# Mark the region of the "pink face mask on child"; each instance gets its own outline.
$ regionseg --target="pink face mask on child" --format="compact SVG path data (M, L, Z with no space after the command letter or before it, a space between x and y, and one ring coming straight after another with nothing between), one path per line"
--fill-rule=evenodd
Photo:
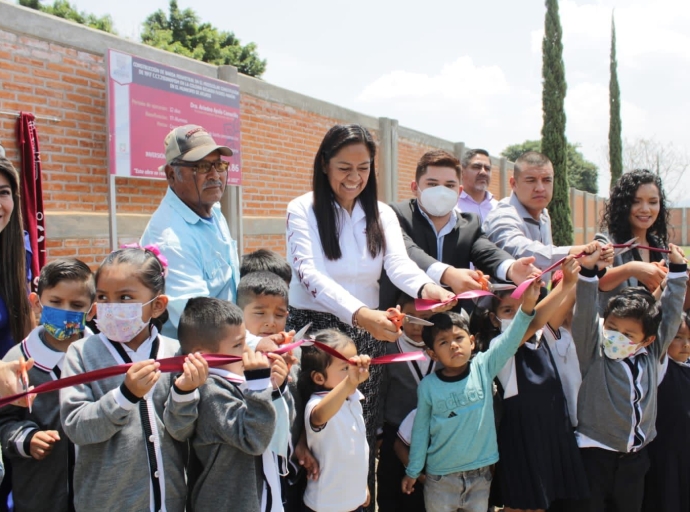
M155 297L146 303L98 303L97 318L94 320L98 328L109 340L124 343L129 342L147 326L150 321L143 321L142 316L143 306L152 303L157 297Z

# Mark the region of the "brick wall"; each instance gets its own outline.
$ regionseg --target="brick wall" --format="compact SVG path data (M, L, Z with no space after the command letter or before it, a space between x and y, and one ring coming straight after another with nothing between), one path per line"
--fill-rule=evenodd
M36 36L14 34L14 26L0 25L0 61L0 110L14 112L22 110L57 119L37 121L43 168L44 204L49 219L51 213L84 213L79 223L91 225L98 220L102 225L108 210L107 200L106 109L105 68L102 51L85 51L71 47L72 40L61 44L41 39L44 35L49 39L54 31L35 32ZM241 96L243 179L242 210L244 216L270 220L273 227L267 231L248 233L243 238L245 253L263 246L284 253L284 235L278 219L283 218L288 201L310 189L313 158L324 133L336 122L364 121L376 137L380 138L375 119L306 98L307 107L295 107L294 93L277 90L276 99L262 93L250 94L243 87ZM410 186L418 158L427 150L453 147L452 143L404 129L397 143L397 200L411 197ZM137 214L145 220L157 207L166 189L165 181L119 178L116 182L118 214ZM48 258L75 255L95 267L109 251L107 226L91 236L78 236L67 229L58 236L47 231ZM19 169L20 164L16 144L16 116L0 115L0 137L9 157ZM495 161L491 192L500 198L500 173ZM136 241L138 234L131 231L120 235L119 244ZM110 45L117 42L107 35L83 33L79 37L111 38L102 44ZM590 224L595 222L593 199L589 197L587 218ZM46 19L42 14L32 12L24 14L42 22ZM578 207L574 213L580 227L585 217ZM82 27L69 25L69 31L85 31ZM290 101L281 100L281 94L293 95ZM67 23L51 19L49 23Z

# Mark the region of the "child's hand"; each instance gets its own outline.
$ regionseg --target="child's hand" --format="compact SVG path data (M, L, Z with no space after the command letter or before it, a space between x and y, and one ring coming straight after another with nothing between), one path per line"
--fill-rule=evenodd
M350 364L348 370L348 378L350 383L355 387L369 378L369 367L371 359L368 355L353 356L349 361L355 364Z
M269 368L270 364L269 360L266 355L260 352L256 352L247 347L243 354L242 359L245 372L253 370Z
M261 338L257 344L255 350L258 352L264 352L262 353L273 352L279 348L278 342L277 340L279 336L281 341L283 338L281 334L274 334L269 337Z
M580 258L580 265L585 268L592 269L596 266L599 261L601 257L601 244L597 241L593 241L586 245L583 251L586 254Z
M37 460L42 460L46 457L51 454L53 448L55 443L61 439L58 432L54 430L48 430L46 431L39 431L34 434L30 442L30 455Z
M306 436L304 430L295 448L293 456L306 471L308 480L316 481L319 477L320 471L320 467L318 462L307 445L306 440Z
M535 279L525 291L523 297L522 310L525 314L530 315L533 313L540 294L541 287L543 283L540 279Z
M405 475L402 481L402 492L409 495L413 493L414 489L414 484L415 484L417 480L416 478L412 478L406 475Z
M279 389L285 381L288 375L288 367L283 357L277 354L271 353L265 354L271 361L271 381L274 390Z
M578 261L571 255L564 261L562 265L563 279L563 287L566 288L573 286L577 283L579 272L581 267Z
M669 244L669 248L670 252L669 255L669 259L670 263L675 264L686 264L687 262L685 255L682 249L678 246L673 244Z
M160 377L161 373L159 370L160 364L152 359L147 360L135 363L130 367L126 374L124 383L128 390L136 397L141 398L152 389Z
M209 373L209 368L206 360L199 352L188 354L183 365L183 374L178 377L175 381L176 387L185 392L190 392L196 389L206 381Z
M602 269L612 265L615 254L614 247L610 244L602 246L599 260L596 265L597 265L597 269L601 270Z

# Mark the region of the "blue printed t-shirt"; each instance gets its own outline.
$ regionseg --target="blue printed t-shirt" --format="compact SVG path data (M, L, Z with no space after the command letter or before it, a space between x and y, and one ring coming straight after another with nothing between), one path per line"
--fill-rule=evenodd
M424 378L418 389L418 406L413 428L409 462L406 472L410 477L416 478L423 472L438 476L481 468L499 461L494 418L492 392L493 379L518 348L532 318L520 310L507 330L494 340L487 351L478 354L471 360L465 373L456 378L448 378L437 372Z

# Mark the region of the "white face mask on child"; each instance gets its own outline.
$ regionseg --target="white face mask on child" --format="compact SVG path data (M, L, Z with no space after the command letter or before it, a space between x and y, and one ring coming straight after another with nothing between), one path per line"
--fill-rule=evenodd
M506 319L500 318L499 317L500 325L500 329L502 333L506 331L514 319L510 318Z
M155 300L158 296L145 303L98 303L97 316L95 322L98 328L109 340L124 343L131 341L137 335L148 325L150 321L142 321L142 314L143 306L149 304Z
M617 331L604 329L603 332L604 338L603 343L605 355L611 359L618 360L626 358L634 354L639 349L639 345L628 338L628 337Z

